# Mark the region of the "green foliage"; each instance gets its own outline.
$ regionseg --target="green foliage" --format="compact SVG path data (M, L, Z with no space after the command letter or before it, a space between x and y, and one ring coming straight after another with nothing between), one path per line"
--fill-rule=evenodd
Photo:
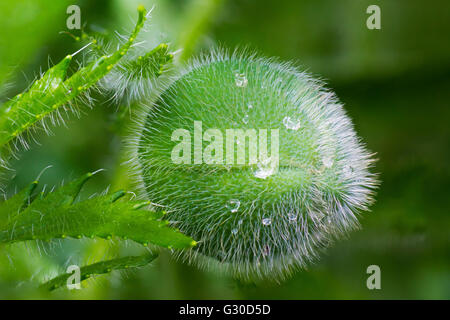
M107 76L101 84L105 89L109 90L116 101L123 104L128 105L134 102L140 101L149 97L157 84L156 82L163 73L169 70L173 59L173 54L169 52L169 48L167 44L163 43L148 52L135 58L122 61L116 69Z
M140 56L136 59L128 62L124 64L122 68L124 72L128 72L135 80L140 80L143 78L151 78L155 76L160 76L164 70L167 63L173 60L173 55L168 52L168 44L161 44L155 48L144 55Z
M109 239L113 237L132 240L145 246L156 245L172 249L187 249L195 245L195 241L169 226L169 222L162 220L164 212L142 209L149 206L150 202L124 200L125 192L121 191L111 194L95 196L83 201L75 201L85 182L94 174L90 173L49 193L33 194L39 182L35 181L26 188L9 199L0 203L0 243L7 244L21 241L36 240L49 241L53 239L70 237L80 239L84 237ZM48 70L25 91L5 103L0 109L0 165L5 166L8 157L20 144L27 147L28 137L39 126L48 131L48 120L54 125L63 121L61 111L78 112L75 101L83 98L90 100L89 91L118 64L118 67L104 83L117 85L107 89L114 89L116 98L124 95L140 97L153 89L153 81L161 75L173 58L166 44L162 44L145 54L135 59L129 59L121 65L119 61L127 54L148 16L143 6L138 6L139 15L137 23L128 40L112 54L103 54L66 79L72 55L67 56L60 62ZM106 273L112 270L147 264L154 259L155 255L140 256L111 260L84 267L82 271L83 280L92 274ZM63 275L43 285L51 289L59 287L66 277ZM94 37L83 36L91 41L87 46L93 45L95 53L103 52L103 48Z
M167 221L161 220L164 213L150 210L143 210L142 207L149 205L149 202L129 201L118 201L126 194L122 191L94 197L80 202L74 202L84 184L93 174L89 173L69 183L64 186L46 194L41 194L33 198L31 194L38 182L34 182L9 200L0 203L0 243L8 243L31 240L47 240L70 237L79 239L83 237L110 239L115 236L124 239L129 239L142 244L146 246L152 244L173 249L184 249L189 248L196 244L192 239L169 227Z
M150 253L139 256L133 256L103 261L89 265L81 267L80 270L80 280L83 281L89 279L93 276L98 275L111 273L112 271L143 267L147 265L157 258L158 255L153 253ZM72 275L67 273L56 277L45 283L41 285L42 289L51 291L57 289L66 285L68 278Z
M140 6L138 10L139 14L137 23L127 42L120 47L117 51L110 55L104 56L82 68L68 79L65 79L72 56L70 55L65 58L59 63L47 71L39 80L35 81L27 91L14 97L0 108L0 161L10 152L5 148L18 139L22 144L26 145L26 141L22 135L40 123L46 128L45 121L48 116L57 114L51 119L53 123L58 121L58 111L62 106L71 107L74 112L73 100L83 94L111 70L128 51L142 27L146 18L144 7Z

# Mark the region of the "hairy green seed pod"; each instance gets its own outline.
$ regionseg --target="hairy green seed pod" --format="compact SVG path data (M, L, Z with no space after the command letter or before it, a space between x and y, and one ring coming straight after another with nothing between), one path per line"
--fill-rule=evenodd
M152 202L167 207L168 217L183 232L199 241L197 248L182 254L187 260L200 266L222 266L236 277L244 279L271 278L282 279L316 257L321 248L329 246L331 242L358 226L357 213L368 209L377 183L374 175L368 171L373 161L355 133L351 122L333 93L323 88L322 84L289 64L254 56L214 52L193 62L161 92L152 105L144 109L131 142L131 147L135 170L145 196Z

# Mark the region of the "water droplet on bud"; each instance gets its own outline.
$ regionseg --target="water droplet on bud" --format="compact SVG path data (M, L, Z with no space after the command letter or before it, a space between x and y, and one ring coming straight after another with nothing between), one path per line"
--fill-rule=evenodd
M236 73L235 76L235 82L236 86L241 87L246 87L248 84L248 80L245 75L245 74Z
M283 119L283 123L286 128L286 129L290 129L296 131L300 128L300 120L296 119L292 119L291 117L287 116Z
M241 204L239 200L235 199L230 199L226 206L232 213L233 213L237 212Z
M261 161L257 163L258 170L254 171L254 175L256 178L265 179L270 176L274 174L276 170L276 165L274 161L273 162L271 157Z

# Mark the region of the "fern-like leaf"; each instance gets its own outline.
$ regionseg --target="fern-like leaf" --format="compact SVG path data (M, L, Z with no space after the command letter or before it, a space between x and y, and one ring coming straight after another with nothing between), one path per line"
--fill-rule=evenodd
M115 259L104 261L81 267L80 270L80 280L83 281L88 279L96 275L108 274L115 270L120 270L143 267L147 265L157 258L158 255L154 253L150 253L139 256L133 256ZM41 285L40 288L46 290L52 291L66 285L67 281L71 274L62 274Z
M45 195L41 194L32 201L31 194L38 182L33 182L30 186L8 200L0 203L0 243L8 243L31 240L48 240L67 237L78 238L87 237L92 238L96 237L110 239L115 236L124 239L129 239L144 245L152 244L172 249L185 249L194 246L196 242L176 229L169 226L169 222L162 220L164 212L141 209L149 202L129 201L118 200L125 195L124 191L93 197L84 201L74 202L84 184L93 174L89 173Z
M169 70L174 57L169 51L168 44L162 43L150 51L135 58L124 60L119 64L117 68L102 80L101 86L112 93L114 100L121 104L128 105L132 103L146 98L150 96L156 85L159 78L164 72Z
M27 91L14 97L0 108L0 161L8 155L11 148L5 148L18 141L27 147L27 142L23 135L39 123L45 127L44 119L48 117L50 114L58 112L61 107L69 105L75 98L79 97L95 84L111 70L128 51L133 43L144 24L146 17L146 11L143 6L139 6L138 11L139 15L137 23L127 42L111 55L103 56L97 60L90 63L75 73L69 78L65 80L67 72L72 56L68 55L63 60L53 67L48 70L40 79L35 81Z

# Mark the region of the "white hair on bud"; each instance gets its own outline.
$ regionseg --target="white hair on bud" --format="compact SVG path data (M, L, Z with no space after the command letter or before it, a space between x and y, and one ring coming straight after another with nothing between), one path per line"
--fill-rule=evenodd
M129 164L140 196L168 208L168 218L183 232L197 240L199 244L194 249L176 253L179 258L203 268L221 270L243 280L266 279L282 280L317 258L320 251L359 226L357 215L367 210L374 200L372 195L378 184L375 174L369 171L375 161L356 134L350 119L334 93L324 87L322 82L299 70L293 64L260 57L253 53L236 51L231 54L218 48L193 60L180 72L171 78L163 88L147 97L136 116L128 141ZM240 121L247 114L250 126L280 128L280 163L278 172L265 179L259 179L253 173L252 165L236 166L174 165L166 153L174 145L169 134L179 128L191 129L187 126L194 120L204 120L205 128L248 128ZM240 199L240 208L234 212L226 209L226 203L231 199ZM245 86L235 87L234 74L245 74ZM299 126L291 129L282 123L292 118L299 118ZM253 113L244 109L251 101Z

